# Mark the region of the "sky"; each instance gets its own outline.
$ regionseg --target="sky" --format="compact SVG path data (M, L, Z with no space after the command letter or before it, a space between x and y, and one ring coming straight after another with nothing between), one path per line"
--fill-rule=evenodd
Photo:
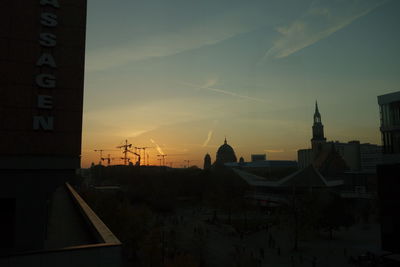
M121 164L122 153L116 148L126 140L134 146L148 148L149 164L159 164L157 154L165 154L165 162L174 167L184 167L190 159L190 164L202 167L205 154L210 153L213 162L218 148L226 139L238 156L250 161L251 154L267 154L267 160L297 160L297 149L310 148L311 130L315 103L317 99L327 139L345 142L357 140L363 143L380 144L378 95L399 91L400 73L400 37L398 30L400 23L400 1L392 0L206 0L199 1L188 0L88 0L82 153L82 168L99 161L99 153L93 150L105 149L103 156L110 154L114 159L111 164Z

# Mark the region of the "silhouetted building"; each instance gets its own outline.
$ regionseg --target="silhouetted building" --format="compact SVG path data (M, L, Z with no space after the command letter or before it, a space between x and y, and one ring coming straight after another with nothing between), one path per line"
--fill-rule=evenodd
M312 149L301 149L297 151L298 164L301 169L305 168L312 164L313 160L313 156Z
M294 194L300 194L307 193L311 191L319 191L328 193L333 190L339 193L344 183L342 179L326 179L313 165L309 165L308 167L291 173L282 177L276 177L267 179L258 175L254 174L242 169L233 169L243 180L247 182L250 188L245 197L251 200L256 204L272 208L283 204L287 204L290 198Z
M243 157L240 157L239 162L239 164L244 164L245 162Z
M102 264L110 266L120 265L119 255L121 244L67 182L75 175L75 170L80 167L85 50L86 16L86 0L55 1L21 0L3 0L1 4L0 43L0 104L1 108L0 125L0 175L2 182L0 189L0 232L1 239L0 252L0 266L86 266Z
M224 165L231 167L239 167L239 166L247 168L261 168L265 169L278 168L283 168L292 167L297 168L298 166L296 161L282 160L265 160L265 161L239 162L240 163L236 162L227 163Z
M400 91L392 93L378 96L378 102L380 109L380 120L381 122L380 129L382 136L384 159L384 163L389 163L393 162L395 163L400 162Z
M378 166L378 191L380 200L381 224L382 249L397 254L398 259L400 252L400 219L398 215L400 208L400 124L400 91L398 92L378 96L378 103L380 107L380 119L381 123L380 128L383 144L383 164ZM397 264L400 264L400 260L397 260Z
M313 136L311 140L312 149L302 149L298 150L298 160L299 168L305 168L316 161L321 155L325 155L334 147L338 154L342 157L350 171L356 171L368 173L376 173L376 165L381 162L382 158L381 146L367 143L360 144L360 141L352 141L345 143L337 141L329 141L327 142L325 137L320 113L316 104L314 116L314 122L312 129Z
M265 161L266 159L266 154L252 154L251 156L251 160L252 162L257 161Z
M349 170L349 168L345 161L342 157L337 151L333 142L331 142L324 145L324 147L319 154L314 160L312 165L319 170L320 173L325 177L334 177L336 178L341 176L345 171Z
M323 146L326 142L326 138L324 136L324 130L321 118L319 111L317 101L315 104L315 111L313 119L312 133L311 146L312 144L313 158L317 158L319 154L322 150Z
M225 163L236 162L237 162L237 159L234 151L232 147L231 146L227 144L227 141L225 137L224 144L219 147L217 152L216 157L215 166L224 166Z
M211 156L207 153L204 159L204 170L207 170L211 168Z

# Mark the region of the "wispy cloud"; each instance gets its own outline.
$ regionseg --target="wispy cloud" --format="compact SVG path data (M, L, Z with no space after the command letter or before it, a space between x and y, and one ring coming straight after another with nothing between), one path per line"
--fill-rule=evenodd
M149 140L155 145L157 150L159 154L164 155L165 155L165 154L159 145L152 139Z
M179 84L192 87L194 88L207 90L230 96L258 102L262 102L265 103L266 101L262 99L248 96L239 94L234 92L228 91L226 90L213 87L210 87L217 83L217 80L213 79L209 80L203 85L201 85L190 83L180 81Z
M240 8L227 9L226 13L219 13L214 15L206 14L207 20L200 21L195 23L189 23L186 21L181 22L181 28L171 31L155 32L147 33L143 35L134 36L131 40L123 43L94 50L88 50L87 54L86 67L87 71L102 71L133 62L155 58L161 58L196 49L209 45L213 45L233 37L253 30L268 22L264 17L262 13L257 7L248 5ZM247 19L253 14L253 20Z
M366 15L379 6L388 1L384 0L348 0L344 1L340 0L321 0L319 1L314 1L307 12L299 19L287 25L276 28L276 32L280 33L280 37L275 40L272 47L267 50L264 57L261 62L269 58L284 58L321 40L327 37L350 24L357 19Z
M207 138L204 142L202 146L205 147L207 146L212 137L213 133L213 132L211 129L208 133Z

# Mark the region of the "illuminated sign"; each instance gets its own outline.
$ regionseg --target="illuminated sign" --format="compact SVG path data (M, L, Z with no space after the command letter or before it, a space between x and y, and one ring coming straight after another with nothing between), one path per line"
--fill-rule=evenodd
M50 89L56 89L56 76L50 73L39 73L35 78L35 83L39 88ZM33 116L33 130L54 130L54 116L45 116ZM58 18L56 14L42 10L40 17L40 24L46 28L54 28L58 26ZM40 56L35 65L41 69L45 66L51 69L56 69L57 67L56 61L54 57L51 53L43 52ZM47 32L41 32L39 36L39 43L42 48L55 48L57 43L57 37L55 34ZM37 95L37 109L53 110L53 96L42 94ZM50 6L55 9L60 7L58 0L40 0L40 4L42 7L46 6Z
M0 17L0 141L0 169L38 169L58 168L69 169L79 167L81 148L84 75L87 0L1 0Z

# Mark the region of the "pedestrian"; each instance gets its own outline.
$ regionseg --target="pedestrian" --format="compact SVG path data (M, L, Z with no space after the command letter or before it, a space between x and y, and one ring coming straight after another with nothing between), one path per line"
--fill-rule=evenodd
M264 258L264 248L260 248L260 256L263 260Z
M291 266L294 267L294 257L295 256L291 255Z
M277 254L280 255L281 253L281 248L279 246L277 249Z
M299 258L300 263L303 263L303 255L301 254L300 253Z
M316 258L314 255L312 262L312 267L316 267Z
M346 258L347 254L347 250L348 249L344 248L344 255Z

